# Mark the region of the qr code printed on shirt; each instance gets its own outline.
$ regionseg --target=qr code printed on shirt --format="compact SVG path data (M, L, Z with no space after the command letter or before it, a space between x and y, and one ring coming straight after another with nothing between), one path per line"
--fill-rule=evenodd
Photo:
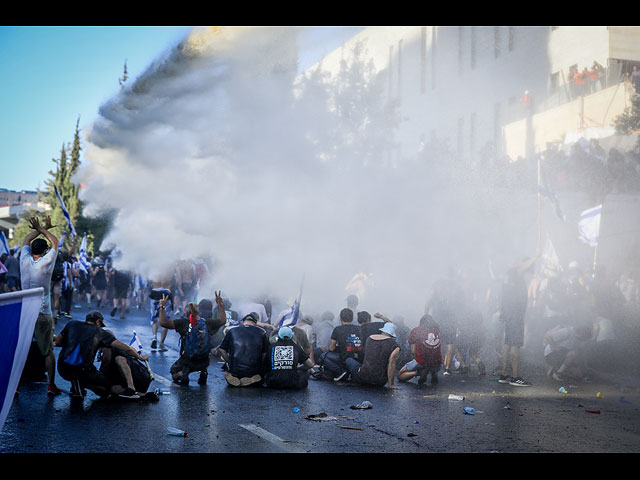
M276 346L274 350L274 362L289 361L293 361L294 355L294 350L293 346Z

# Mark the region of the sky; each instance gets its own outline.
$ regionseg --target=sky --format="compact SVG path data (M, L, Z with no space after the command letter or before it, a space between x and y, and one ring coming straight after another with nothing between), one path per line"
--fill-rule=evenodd
M120 87L118 82L126 62L130 82L142 73L154 59L183 40L193 27L189 26L88 26L52 27L0 26L0 188L19 191L44 188L50 170L56 168L51 159L59 157L62 146L72 142L77 120L81 130L91 124L97 116L100 105L116 94ZM356 33L360 27L307 27L300 40L301 66L310 66Z

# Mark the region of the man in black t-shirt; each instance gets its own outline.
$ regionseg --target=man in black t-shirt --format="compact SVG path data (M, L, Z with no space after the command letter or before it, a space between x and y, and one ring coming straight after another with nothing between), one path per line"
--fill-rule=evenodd
M101 348L113 348L123 351L145 362L149 357L139 355L134 348L116 339L112 332L105 330L104 317L100 312L94 311L87 314L85 322L75 321L70 321L55 338L56 346L62 347L58 357L58 372L62 378L72 383L71 396L83 396L83 389L88 388L101 397L107 397L110 393L127 398L137 398L141 396L136 392L130 369L124 357L120 356L116 363L127 383L127 388L123 390L119 385L113 387L103 372L97 370L94 363L97 351Z
M217 350L228 365L229 370L224 376L230 386L238 386L261 385L263 380L264 366L264 360L270 346L266 331L256 325L259 319L255 312L251 312L242 319L242 325L229 329Z
M220 293L215 291L218 317L213 318L213 306L211 301L203 298L196 307L192 302L186 307L190 318L185 317L176 319L167 318L165 311L165 305L169 298L166 294L159 302L159 322L160 326L177 332L181 338L179 359L171 366L170 371L173 381L182 385L188 385L190 372L201 372L197 383L205 385L208 377L208 367L210 363L210 355L191 356L185 350L185 340L191 329L195 327L200 318L204 319L208 331L207 336L212 337L226 323L226 317Z
M343 308L340 313L340 317L341 325L335 327L332 333L329 347L329 351L322 355L319 363L323 366L325 373L331 375L334 381L339 381L343 379L353 372L358 370L361 365L363 352L361 329L359 325L353 324L353 311L348 308Z
M271 344L266 360L265 384L267 388L298 389L306 388L308 384L309 369L313 368L313 363L310 358L298 344L293 340L294 332L290 327L282 327L278 329L276 341ZM301 369L297 368L301 364L307 368Z
M361 336L363 347L363 353L366 346L366 341L371 334L380 334L380 329L384 327L385 323L391 320L385 319L387 318L377 312L374 316L379 319L382 319L382 321L371 322L371 316L368 312L364 311L357 312L357 321L360 326L361 330Z

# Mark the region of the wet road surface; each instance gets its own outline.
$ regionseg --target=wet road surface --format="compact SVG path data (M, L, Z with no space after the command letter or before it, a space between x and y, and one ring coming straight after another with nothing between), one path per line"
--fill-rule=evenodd
M197 374L192 374L189 387L178 386L170 382L169 367L178 357L178 335L170 330L167 339L168 352L150 351L151 330L146 313L135 311L125 320L109 317L109 309L102 308L108 328L121 340L128 344L135 330L150 358L150 365L156 377L149 389L159 388L167 392L157 402L100 400L90 391L82 401L72 401L68 394L48 398L46 382L22 382L0 436L0 453L557 453L640 453L640 384L637 379L619 378L609 383L560 384L537 372L523 360L521 369L534 386L521 387L499 384L491 374L480 376L473 370L468 374L441 375L438 386L401 383L398 390L363 387L346 382L310 381L307 390L290 391L261 388L235 388L227 386L217 359L212 360L207 385L197 385ZM188 432L186 437L171 436L166 432L169 426ZM84 320L87 308L75 308L74 319ZM57 385L68 392L70 383L57 376ZM371 402L372 409L353 409L364 401ZM448 400L449 394L464 395L464 401ZM57 334L68 320L59 320L56 327ZM474 414L465 413L464 407L474 408ZM567 391L566 395L558 391L562 385Z

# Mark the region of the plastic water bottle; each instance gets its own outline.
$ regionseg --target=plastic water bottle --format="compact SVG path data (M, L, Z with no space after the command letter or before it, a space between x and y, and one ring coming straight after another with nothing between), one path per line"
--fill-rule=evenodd
M158 395L169 395L171 394L170 391L166 390L162 390L161 388L156 388L155 391Z
M466 398L464 396L458 395L450 394L448 398L450 400L462 401Z
M167 431L169 435L184 437L188 436L186 432L176 428L172 427L167 427Z
M474 409L471 407L464 407L464 413L470 415L475 415L475 409Z

